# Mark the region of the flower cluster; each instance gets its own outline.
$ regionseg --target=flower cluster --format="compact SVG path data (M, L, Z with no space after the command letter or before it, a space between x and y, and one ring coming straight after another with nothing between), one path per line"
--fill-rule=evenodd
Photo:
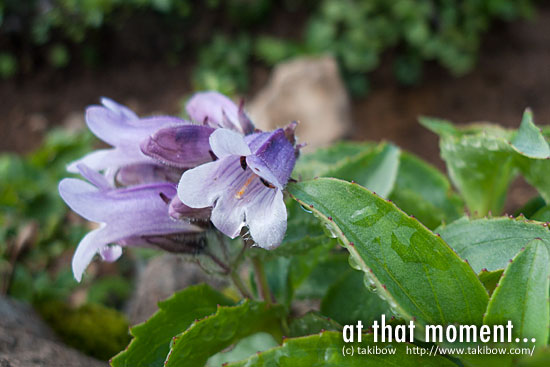
M86 181L69 177L60 182L59 191L62 198L73 211L90 221L99 223L99 227L86 235L81 241L73 257L72 267L76 280L81 281L83 272L97 253L106 261L114 261L121 255L123 246L155 246L171 252L197 252L204 244L203 237L211 222L219 231L232 238L239 236L244 226L248 227L252 240L259 246L270 249L280 245L286 231L287 215L282 192L290 177L299 149L296 145L294 135L295 123L271 132L263 132L256 129L244 111L242 103L238 106L225 96L215 92L202 92L194 95L185 107L191 121L169 116L140 118L131 110L108 99L102 99L102 106L90 106L86 112L86 122L92 132L113 148L95 151L68 166L68 171L80 174Z

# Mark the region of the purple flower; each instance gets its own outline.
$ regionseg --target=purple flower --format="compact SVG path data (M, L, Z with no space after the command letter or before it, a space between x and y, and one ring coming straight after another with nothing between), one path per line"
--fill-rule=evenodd
M225 129L217 129L210 137L210 145L213 152L219 159L187 171L183 174L178 187L178 196L184 204L192 208L212 207L211 221L220 231L232 238L239 235L243 226L248 226L252 239L260 246L267 249L274 248L282 242L286 229L287 214L282 191L288 181L295 164L296 154L294 146L287 135L294 130L286 130L280 129L267 133L255 133L245 137L233 131Z
M186 111L192 120L198 123L215 128L223 128L232 130L240 133L244 135L250 134L254 132L254 125L244 111L244 104L242 101L238 106L227 97L217 92L210 91L208 92L200 92L193 95L186 105Z
M143 154L140 148L140 143L160 129L171 126L191 125L188 121L173 117L163 116L140 118L129 109L107 98L101 98L102 106L91 106L86 109L86 122L90 130L103 141L109 144L114 148L94 151L81 159L69 165L68 170L74 173L78 173L78 165L84 164L96 171L104 171L109 178L113 179L120 168L136 165L155 164L153 159Z
M196 224L172 219L169 214L169 204L176 195L176 186L171 183L159 183L120 189L113 189L104 176L83 165L78 165L80 172L90 183L77 179L68 178L61 181L59 185L60 195L71 209L86 219L100 224L98 228L87 234L80 242L73 258L72 266L75 277L79 282L85 269L98 252L105 261L115 261L122 253L121 246L149 246L156 245L170 251L177 251L178 243L185 244L178 236L192 236L202 233L203 229Z

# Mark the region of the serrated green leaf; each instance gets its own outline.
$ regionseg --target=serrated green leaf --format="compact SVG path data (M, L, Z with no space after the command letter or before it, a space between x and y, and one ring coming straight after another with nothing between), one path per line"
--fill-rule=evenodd
M255 353L264 351L279 345L269 333L256 333L241 340L230 350L226 352L221 352L211 357L207 362L206 367L220 367L225 363L238 361L248 357Z
M530 344L532 337L536 339L535 345L546 345L549 336L550 318L550 310L548 301L550 280L549 256L546 243L537 239L530 242L513 260L504 271L503 276L490 299L484 321L488 325L504 325L510 320L513 325L512 335L517 338L528 338Z
M429 367L438 367L455 366L452 362L440 356L426 357L406 353L407 345L403 343L384 343L380 342L374 343L372 334L364 336L362 342L353 344L356 352L353 356L344 356L341 351L344 346L342 334L338 332L324 332L319 334L298 338L285 339L282 346L260 353L240 362L231 363L226 367L263 367L272 366L283 367L312 366L337 367L346 366L353 367L357 366L382 367L397 365L401 367L416 367L420 366ZM367 348L387 348L395 352L391 354L370 354L360 355L356 353L358 347Z
M500 214L503 208L508 187L515 176L514 156L510 146L503 138L482 134L476 135L465 135L458 139L450 137L441 139L440 143L441 155L446 163L450 178L463 196L470 211L473 215L480 217L491 213Z
M342 326L335 321L315 311L312 311L299 318L295 319L291 322L289 326L290 332L288 336L291 337L297 337L309 335L318 333L324 331L338 331L342 330Z
M459 196L451 190L451 185L447 178L434 167L409 153L403 152L401 154L399 168L394 189L390 195L390 199L395 202L397 206L407 213L413 215L429 228L432 229L444 222L448 223L460 217L463 211L463 203Z
M364 325L372 325L374 320L379 320L382 314L386 315L388 320L391 316L388 303L380 298L379 296L365 287L364 281L365 273L350 269L338 280L330 287L321 302L321 313L337 321L343 325L352 324L356 324L358 320L362 321Z
M170 342L174 336L184 331L196 320L215 313L218 305L232 305L232 301L205 284L189 287L164 301L159 302L159 310L148 321L132 328L130 333L135 337L126 350L120 353L111 360L112 367L137 367L148 366L152 367L162 366L170 349Z
M469 265L458 258L451 248L416 220L407 216L392 203L386 201L358 185L334 179L319 179L290 185L288 191L303 205L314 205L314 212L340 239L351 255L350 261L354 267L363 271L378 289L379 293L402 318L409 320L415 317L418 325L459 323L470 324L480 324L487 304L488 294Z
M512 147L519 153L530 158L539 159L550 158L550 148L543 135L540 129L534 124L531 110L527 109L524 113L520 127L516 135L512 140Z
M282 337L280 328L281 318L285 317L284 307L277 305L269 305L265 303L247 300L235 306L219 306L215 314L195 322L185 331L174 338L171 344L169 354L165 362L165 367L179 366L200 367L204 366L209 357L219 352L245 337L260 332L267 332L274 335L277 340Z
M550 244L550 232L545 224L520 218L515 219L506 217L486 219L486 218L471 220L465 217L448 225L440 227L436 231L456 252L461 258L467 260L475 271L479 273L484 268L490 271L505 268L510 260L518 253L520 249L535 238L540 238Z
M493 271L483 270L477 275L482 283L488 292L490 296L491 296L502 275L503 271L503 269Z

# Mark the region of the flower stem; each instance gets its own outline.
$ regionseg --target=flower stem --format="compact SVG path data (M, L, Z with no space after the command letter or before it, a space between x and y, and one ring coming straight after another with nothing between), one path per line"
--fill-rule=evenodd
M273 303L274 301L271 294L270 290L265 273L263 265L258 258L252 258L252 262L256 276L256 279L259 291L261 295L263 300L269 305Z
M230 276L235 286L239 291L243 297L251 299L252 297L242 280L236 271L232 271L234 272L231 272Z

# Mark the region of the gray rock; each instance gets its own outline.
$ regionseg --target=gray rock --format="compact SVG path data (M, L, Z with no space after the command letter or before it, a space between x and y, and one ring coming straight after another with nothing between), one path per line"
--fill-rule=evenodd
M283 126L290 122L295 120L300 122L296 132L300 142L308 143L306 149L323 146L347 136L351 127L351 104L345 87L340 77L336 61L330 56L319 58L301 58L280 64L275 68L269 81L265 88L261 90L248 106L247 111L258 128L268 130Z
M211 277L205 274L197 264L185 260L181 257L173 254L166 254L152 259L138 275L138 279L136 283L136 288L132 297L128 304L127 313L131 326L145 321L151 317L158 309L157 303L169 297L174 293L191 285L202 283L207 283L216 288L222 288L227 284L222 280Z
M54 334L29 305L0 296L0 367L56 367L60 366L73 367L106 367L108 364L86 356L58 341Z

